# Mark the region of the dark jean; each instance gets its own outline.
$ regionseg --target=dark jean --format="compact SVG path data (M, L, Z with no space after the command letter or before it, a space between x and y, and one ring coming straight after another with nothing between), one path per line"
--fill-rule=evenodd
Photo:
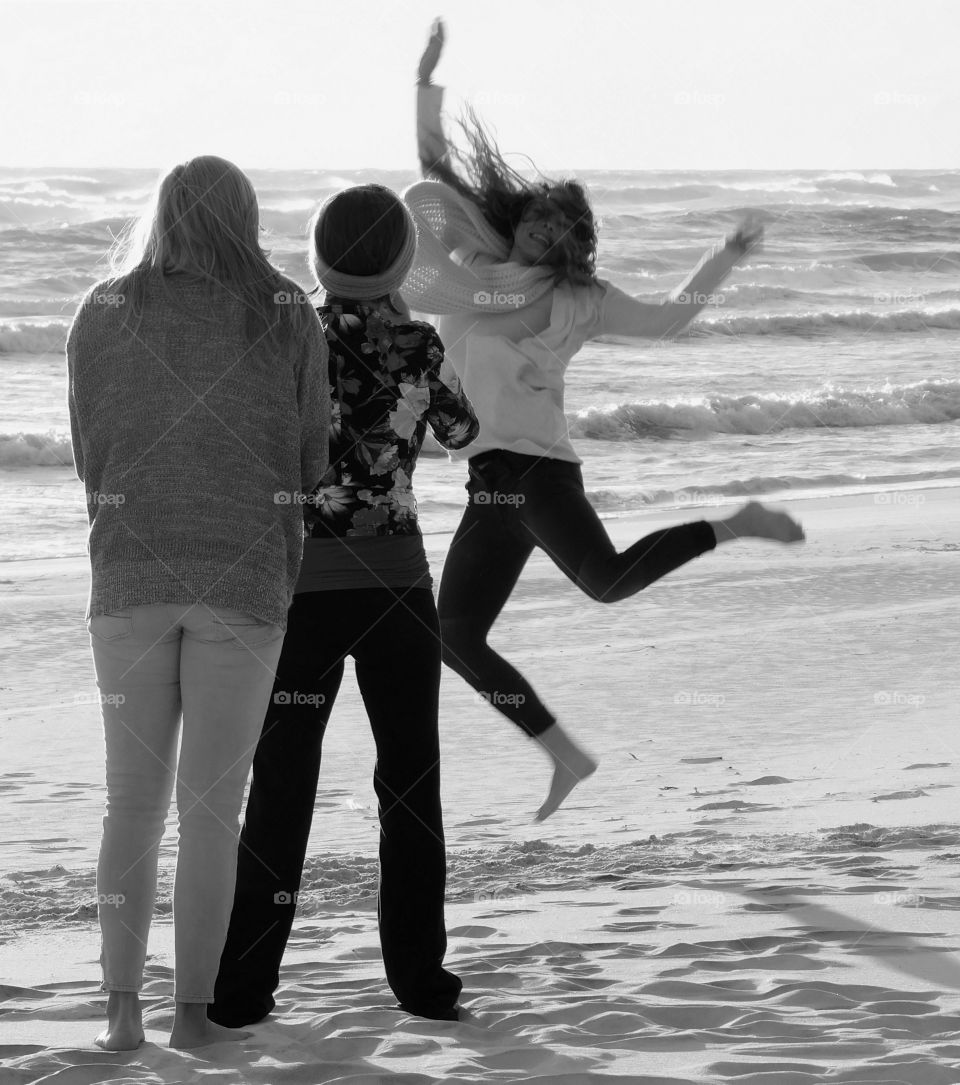
M442 967L446 948L444 905L446 867L440 796L438 701L440 666L439 628L432 592L425 588L376 588L298 594L294 597L274 688L253 763L253 776L240 843L237 882L229 928L209 1017L217 1023L236 1026L260 1020L274 1008L281 961L293 923L317 791L323 736L342 678L344 657L351 654L378 750L374 778L381 827L378 917L382 953L388 982L403 1008L429 1018L450 1015L462 987L460 979Z
M716 545L713 527L704 520L655 531L619 554L586 496L579 464L553 459L494 450L469 459L468 504L445 561L438 599L445 662L530 736L541 734L556 721L523 676L487 644L487 636L514 588L528 558L536 547L542 549L577 587L594 600L607 603L622 601Z

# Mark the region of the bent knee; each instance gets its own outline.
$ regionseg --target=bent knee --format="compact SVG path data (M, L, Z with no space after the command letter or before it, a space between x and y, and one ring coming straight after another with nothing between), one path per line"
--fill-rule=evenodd
M592 601L607 604L619 602L623 597L617 590L617 585L606 579L602 579L578 577L577 585L583 593L587 595Z

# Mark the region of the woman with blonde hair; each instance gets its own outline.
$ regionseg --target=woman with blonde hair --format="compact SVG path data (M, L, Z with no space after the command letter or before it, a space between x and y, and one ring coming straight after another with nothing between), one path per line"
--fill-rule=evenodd
M88 625L102 708L106 756L106 808L97 879L108 1026L95 1042L109 1051L136 1048L143 1038L139 996L155 895L159 846L174 784L177 798L179 838L174 896L176 1010L170 1044L185 1049L250 1034L217 1026L206 1017L228 924L236 869L238 818L249 767L272 684L303 550L300 494L309 493L326 468L329 415L326 345L316 316L299 289L272 266L258 243L259 215L254 188L236 165L207 155L180 164L161 179L151 209L118 246L118 273L87 292L68 337L69 407L76 469L87 490L91 579Z

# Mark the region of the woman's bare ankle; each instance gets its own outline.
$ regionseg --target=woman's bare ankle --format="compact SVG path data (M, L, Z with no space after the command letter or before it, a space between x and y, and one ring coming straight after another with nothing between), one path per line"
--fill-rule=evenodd
M134 1050L143 1042L142 1013L138 992L110 991L108 995L107 1010L108 1025L94 1040L95 1045L109 1051Z

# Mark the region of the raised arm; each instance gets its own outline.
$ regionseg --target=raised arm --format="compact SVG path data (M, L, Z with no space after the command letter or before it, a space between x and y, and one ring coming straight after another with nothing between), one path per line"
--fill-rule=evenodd
M442 125L441 114L443 88L432 84L431 79L441 54L445 36L445 29L441 20L437 18L432 25L429 39L418 66L417 99L417 133L418 155L423 176L446 181L450 172L449 149Z
M594 335L615 335L631 337L666 338L681 332L711 300L716 290L732 270L762 240L763 226L748 219L724 244L715 246L705 254L687 278L662 303L641 301L608 284L602 314Z

